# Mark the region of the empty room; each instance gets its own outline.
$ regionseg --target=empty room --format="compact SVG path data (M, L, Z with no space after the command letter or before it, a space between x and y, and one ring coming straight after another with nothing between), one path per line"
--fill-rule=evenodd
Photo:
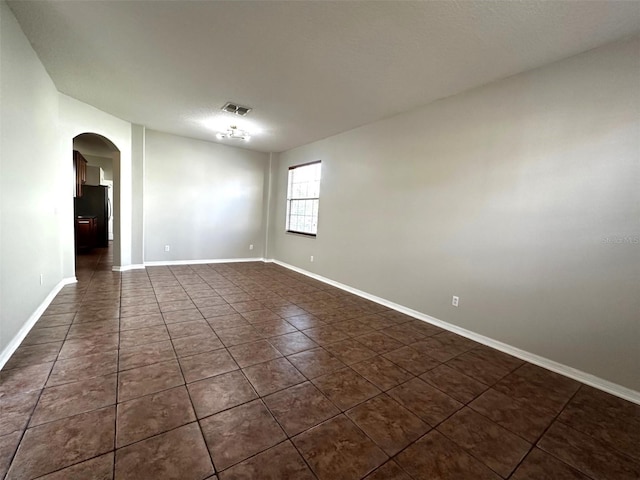
M640 1L447 0L419 1L0 0L0 479L148 480L640 480Z

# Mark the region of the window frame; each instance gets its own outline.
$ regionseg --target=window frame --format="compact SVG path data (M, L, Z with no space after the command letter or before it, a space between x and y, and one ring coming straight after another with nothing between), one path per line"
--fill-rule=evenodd
M316 233L304 232L290 229L291 204L292 200L317 200L318 204L318 212L315 218L317 224L319 217L320 184L322 175L320 177L318 188L318 197L307 197L303 198L299 197L290 197L291 183L291 172L298 168L305 167L322 163L322 160L315 160L307 163L293 165L288 167L287 178L286 210L285 215L285 233L300 235L313 238L317 237L317 225L316 226Z

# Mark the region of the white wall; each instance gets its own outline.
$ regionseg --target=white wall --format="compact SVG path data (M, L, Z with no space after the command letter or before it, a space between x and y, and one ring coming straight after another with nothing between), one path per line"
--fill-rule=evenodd
M270 250L274 258L640 392L640 124L640 38L636 37L430 104L432 105L280 154ZM323 161L318 237L314 239L284 233L287 166L316 160ZM460 295L460 308L451 307L451 295ZM614 243L623 238L631 239L631 243Z
M61 145L57 137L58 94L52 82L20 28L13 14L4 2L0 2L0 279L0 360L29 318L63 277L60 210L64 203L63 177L66 173L61 153ZM40 286L40 274L44 274L44 281Z
M145 148L144 222L145 262L245 258L262 258L264 254L265 226L263 219L265 177L268 172L268 154L177 136L146 129ZM170 245L170 252L164 252L164 245ZM254 244L254 250L249 249L250 244Z

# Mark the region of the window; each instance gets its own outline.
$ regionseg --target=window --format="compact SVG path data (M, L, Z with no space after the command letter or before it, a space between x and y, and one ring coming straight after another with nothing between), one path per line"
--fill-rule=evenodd
M288 174L288 182L286 228L287 232L316 236L317 232L319 199L321 172L321 163L318 161L311 163L290 167Z

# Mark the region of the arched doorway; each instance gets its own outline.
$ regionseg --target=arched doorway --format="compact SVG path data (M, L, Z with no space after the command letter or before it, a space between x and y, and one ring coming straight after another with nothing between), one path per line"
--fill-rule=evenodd
M120 151L110 139L95 133L83 133L73 138L73 156L75 177L74 202L74 240L76 277L80 280L84 273L99 270L111 270L114 264L114 257L119 265L120 249Z

